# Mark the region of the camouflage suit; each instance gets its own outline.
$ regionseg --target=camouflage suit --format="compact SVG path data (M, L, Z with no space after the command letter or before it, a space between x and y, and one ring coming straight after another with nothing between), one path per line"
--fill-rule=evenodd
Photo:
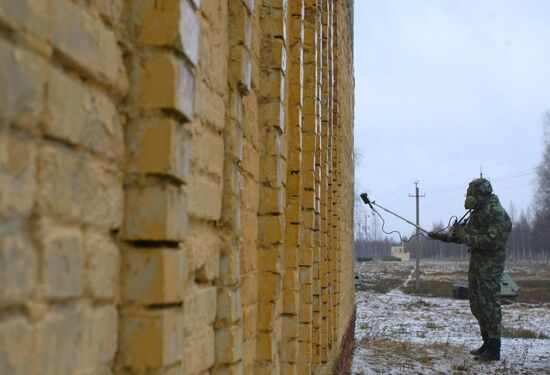
M447 242L463 243L469 247L470 253L469 272L468 276L470 308L479 323L482 336L485 342L489 339L500 339L501 318L500 295L500 284L505 262L505 249L508 236L511 230L511 220L501 205L496 195L492 193L492 188L488 180L480 178L472 181L469 185L465 204L465 208L472 210L471 215L464 228L454 228L449 234L437 232L431 232L429 237Z
M500 339L501 318L500 295L500 281L504 270L506 241L511 230L511 220L501 205L496 195L490 193L484 196L478 193L474 196L478 202L472 211L471 216L464 229L465 234L461 242L467 245L470 250L469 272L468 276L470 308L479 323L482 337L492 339Z

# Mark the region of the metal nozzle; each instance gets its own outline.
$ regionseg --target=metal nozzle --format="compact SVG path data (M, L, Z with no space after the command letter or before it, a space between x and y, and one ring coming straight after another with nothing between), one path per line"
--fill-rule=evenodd
M374 200L372 203L368 197L367 193L361 193L360 196L364 203L370 206L370 208L374 210L372 204L374 204Z

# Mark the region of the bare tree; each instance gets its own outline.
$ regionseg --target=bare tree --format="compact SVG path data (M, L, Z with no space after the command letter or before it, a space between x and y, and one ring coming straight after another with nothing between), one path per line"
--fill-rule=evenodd
M535 198L534 221L533 228L536 245L536 252L540 254L542 259L547 259L550 252L550 112L546 112L544 116L543 126L544 142L544 147L543 158L537 170L538 186Z

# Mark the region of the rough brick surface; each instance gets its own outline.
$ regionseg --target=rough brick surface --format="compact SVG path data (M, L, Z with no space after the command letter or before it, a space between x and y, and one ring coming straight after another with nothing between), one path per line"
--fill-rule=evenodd
M138 374L165 375L330 373L353 315L353 78L351 0L315 0L208 0L86 0L0 0L0 349L0 374Z
M122 51L118 48L116 38L113 32L106 27L97 17L93 17L87 9L79 4L63 0L53 2L51 7L52 41L53 46L63 57L93 78L112 86L121 91L127 89L127 78L122 59Z
M142 240L175 241L181 240L184 238L187 226L187 219L185 201L185 197L180 188L169 184L162 185L158 184L147 186L141 186L131 187L126 189L126 196L124 232L124 237L129 240Z
M43 255L42 276L43 274L44 291L46 298L53 299L61 299L78 297L83 293L85 285L85 255L82 232L78 229L73 227L61 227L45 222L40 224L41 248Z
M122 257L122 298L132 305L136 303L150 305L156 304L177 303L182 301L183 296L182 292L185 279L185 262L184 253L178 249L141 249L128 247L124 249Z
M195 107L194 92L195 88L195 80L194 75L184 61L173 55L164 53L158 53L147 57L142 63L142 68L139 74L138 97L137 104L144 108L151 109L167 109L176 111L190 120L193 118Z
M122 216L122 185L119 177L109 167L86 156L73 153L63 147L57 147L46 145L40 148L38 154L38 207L41 213L67 221L96 225L101 227L114 228L119 226Z
M0 373L5 374L30 375L34 373L34 359L28 357L28 353L32 351L33 343L33 338L32 325L20 317L1 321L0 324Z

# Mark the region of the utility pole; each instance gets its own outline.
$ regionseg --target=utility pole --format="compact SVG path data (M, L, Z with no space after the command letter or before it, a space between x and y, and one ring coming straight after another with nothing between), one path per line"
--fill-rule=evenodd
M425 197L425 195L419 195L418 180L415 183L415 195L410 195L408 196L416 198L416 226L417 224L415 241L416 247L416 255L415 284L415 288L418 293L420 286L420 259L421 255L420 242L420 237L419 235L420 231L418 227L420 225L419 218L419 197Z
M364 258L368 257L368 212L365 208L365 246L365 251Z

